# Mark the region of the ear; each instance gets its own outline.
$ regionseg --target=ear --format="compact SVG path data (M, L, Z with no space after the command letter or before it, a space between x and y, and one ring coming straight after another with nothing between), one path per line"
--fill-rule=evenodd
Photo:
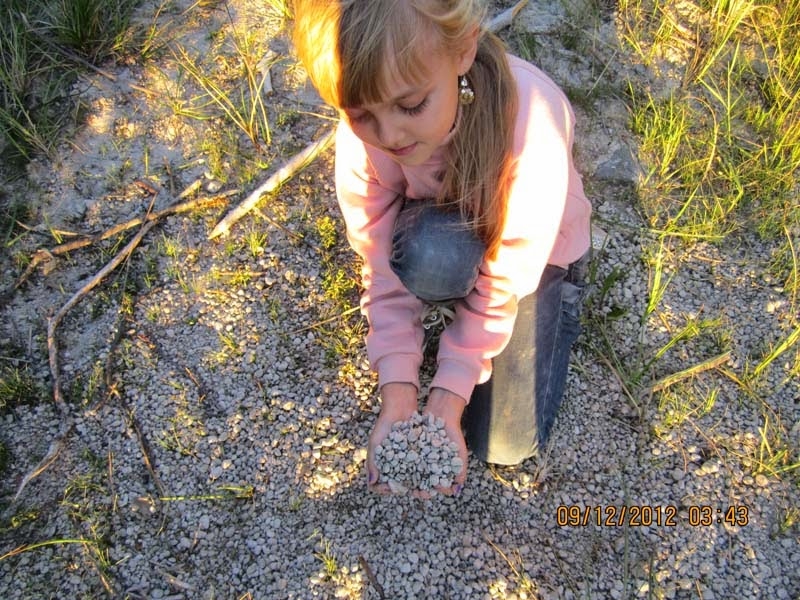
M460 75L465 74L471 67L474 62L477 53L480 30L479 26L476 26L465 38L463 44L462 49L457 56L457 70Z

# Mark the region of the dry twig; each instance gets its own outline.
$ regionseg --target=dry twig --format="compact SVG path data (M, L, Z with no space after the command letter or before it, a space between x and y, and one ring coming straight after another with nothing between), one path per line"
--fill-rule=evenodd
M486 25L487 31L496 32L510 25L515 17L529 1L527 0L520 0L515 5L492 18Z
M47 335L49 359L53 383L54 398L59 409L64 411L65 407L60 388L60 381L58 369L56 340L55 331L59 323L68 312L109 274L119 266L133 251L147 232L155 225L156 221L148 220L125 247L93 277L68 300L56 314L48 319L48 328Z
M12 293L26 281L39 265L57 256L86 247L143 224L146 221L155 222L167 216L204 208L218 203L228 197L239 192L233 190L209 197L200 198L172 205L160 211L148 212L146 216L133 219L117 224L105 231L95 235L82 236L49 249L39 249L33 255L30 262L24 272L15 283L12 289L3 294L3 298ZM150 193L157 194L157 190L151 189L146 190ZM185 197L186 191L180 195L179 199Z
M100 283L124 261L128 258L150 229L156 224L156 220L149 219L152 213L148 209L148 214L138 222L143 224L137 233L121 251L81 288L52 316L48 318L47 341L50 368L51 372L54 400L62 418L62 424L60 430L52 441L46 454L33 470L28 473L21 481L14 497L14 503L18 500L28 483L49 467L54 461L62 450L65 440L74 426L74 420L62 396L61 383L58 362L58 352L56 334L57 327L66 314L93 289Z
M659 380L652 385L650 389L651 393L662 391L673 385L698 374L718 367L726 363L731 358L731 352L728 351L717 356L704 361L678 372L667 376Z
M231 211L217 224L207 238L212 239L228 233L231 227L254 208L263 195L270 193L276 190L298 172L304 168L329 146L333 140L335 131L331 130L317 141L310 144L303 150L291 158L288 162L272 175L262 184L252 191L245 200Z

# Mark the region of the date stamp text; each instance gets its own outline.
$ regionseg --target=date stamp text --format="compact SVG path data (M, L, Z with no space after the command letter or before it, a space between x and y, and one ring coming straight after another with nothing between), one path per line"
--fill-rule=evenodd
M585 506L573 505L558 505L556 512L556 522L559 527L580 527L592 525L603 527L649 527L653 526L664 527L674 527L681 523L685 523L693 527L704 527L719 524L743 527L749 524L749 508L745 505L732 505L724 507L715 507L708 505L692 505L680 508L672 505L659 506L639 505L589 505Z

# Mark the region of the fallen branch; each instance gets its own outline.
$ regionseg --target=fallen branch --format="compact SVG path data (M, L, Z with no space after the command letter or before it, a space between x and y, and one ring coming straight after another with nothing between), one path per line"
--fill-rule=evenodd
M153 464L149 442L145 436L134 411L130 409L122 394L117 394L116 398L126 413L136 434L145 467L153 482L158 492L160 497L166 495L166 489L156 471Z
M512 7L495 16L487 23L486 27L487 31L496 32L510 25L516 16L528 2L528 0L521 0Z
M148 220L125 247L93 277L69 299L53 317L48 318L47 338L51 373L53 377L53 389L55 402L60 408L64 406L60 388L60 380L58 372L57 353L55 334L56 327L68 312L109 274L115 270L133 251L147 232L155 225L156 221Z
M212 240L228 233L231 227L254 208L263 195L273 192L310 163L332 143L335 131L331 130L317 141L310 144L303 150L294 156L282 167L272 175L262 184L250 193L246 199L231 211L217 224L208 237Z
M654 383L650 389L652 393L662 391L673 385L698 374L718 367L729 361L732 352L728 351L722 354L665 377Z
M167 216L204 208L217 203L226 198L237 193L236 189L212 196L200 198L172 205L160 211L148 212L146 216L137 218L118 224L103 232L95 235L82 236L49 249L39 249L33 255L29 264L10 290L1 296L4 301L27 280L39 265L53 258L102 241L140 225L147 221L155 222ZM147 189L148 193L157 194L157 190ZM186 191L180 195L179 199L185 197Z
M337 320L343 317L358 311L360 310L360 306L356 306L345 310L342 312L331 317L294 330L289 332L288 335L294 335L316 328L320 326Z
M61 414L62 420L61 428L51 443L47 453L30 473L24 477L18 487L14 499L15 503L18 499L28 483L49 467L57 457L63 448L65 440L74 426L74 420L62 396L60 377L58 363L58 353L56 337L56 329L63 317L83 298L130 255L147 232L155 225L157 221L144 219L145 223L127 245L85 285L74 294L53 316L48 318L47 337L47 343L53 390L54 401Z

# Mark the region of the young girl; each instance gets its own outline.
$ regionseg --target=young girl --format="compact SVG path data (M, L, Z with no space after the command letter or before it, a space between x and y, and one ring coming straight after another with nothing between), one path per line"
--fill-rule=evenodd
M467 445L480 460L510 466L534 455L547 441L563 393L571 345L578 335L583 269L590 244L590 208L571 158L574 117L564 93L539 69L507 53L498 39L480 27L485 13L479 0L296 0L294 42L300 58L324 100L339 110L341 117L336 139L336 189L351 245L363 260L362 311L368 319L367 352L371 364L378 374L382 408L369 440L367 465L368 485L377 492L387 492L374 461L374 448L387 436L393 422L408 419L418 408L419 370L422 362L423 316L427 306L453 305L455 317L441 334L435 372L424 411L443 418L448 437L457 443L465 467L445 493L459 493L466 479Z

